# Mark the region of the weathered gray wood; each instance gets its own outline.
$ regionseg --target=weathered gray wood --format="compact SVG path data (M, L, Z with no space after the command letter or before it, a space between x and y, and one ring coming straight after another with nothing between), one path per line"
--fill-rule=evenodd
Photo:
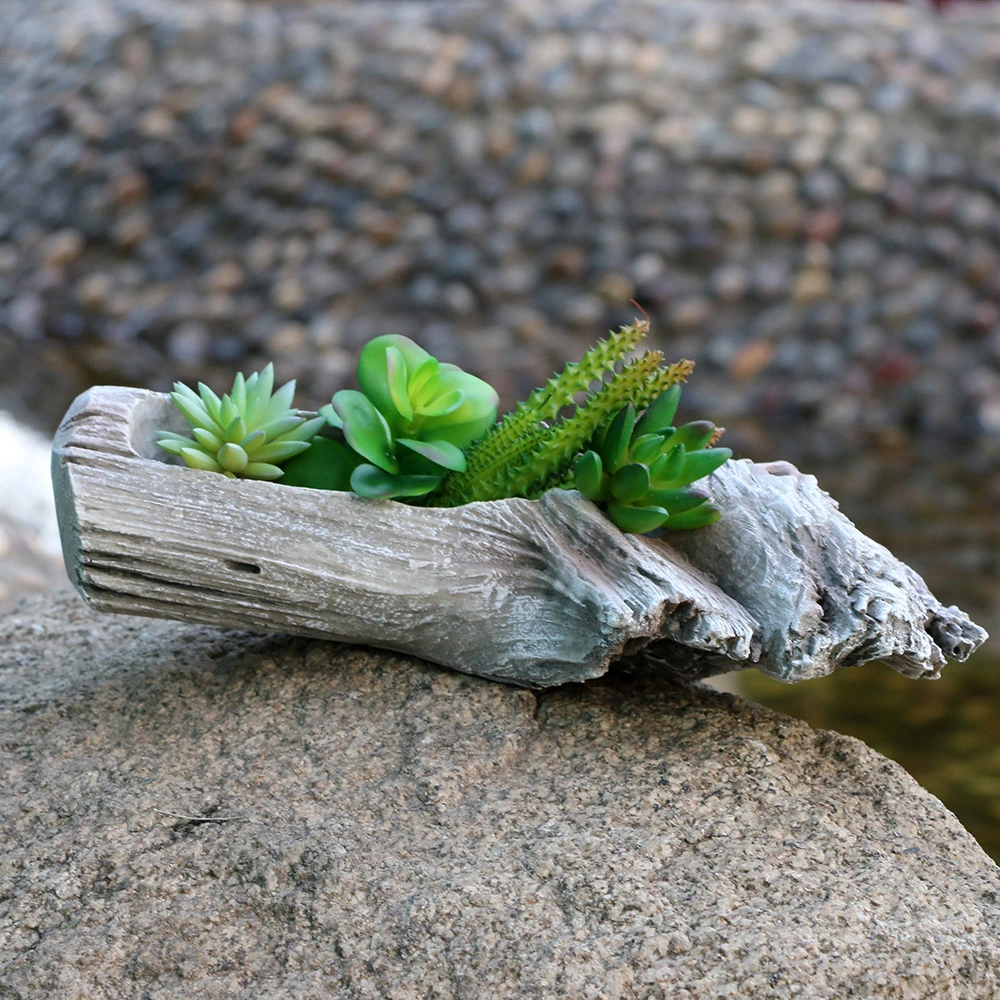
M707 482L709 491L728 514L710 530L674 533L669 540L670 550L683 552L760 622L761 670L785 682L827 675L835 669L881 659L907 677L937 677L948 659L963 661L987 639L987 633L956 607L942 607L917 573L855 527L812 475L804 475L788 462L761 463L729 462Z
M537 687L600 676L615 658L645 648L675 674L696 677L752 665L788 681L816 675L889 649L910 674L935 674L945 653L963 659L986 636L958 610L943 611L912 572L854 529L828 500L797 507L784 478L751 463L728 463L713 479L712 486L728 513L720 524L683 537L690 558L678 550L680 535L656 542L620 533L577 493L554 490L538 501L512 500L437 509L224 477L171 464L154 443L156 429L184 427L168 396L143 390L99 386L75 400L58 431L53 448L53 476L67 570L85 598L95 609L351 641L400 650L471 673ZM799 573L812 582L831 572L863 580L872 570L868 555L877 548L882 552L880 587L846 589L847 604L829 610L842 626L835 641L823 643L823 616L805 614L786 588L776 587L773 601L733 577L730 567L757 568L756 582L767 591L772 576ZM771 517L793 523L813 517L810 530L821 539L831 517L842 520L836 554L819 545L793 565L780 553L782 532ZM894 585L907 593L880 622L874 597Z

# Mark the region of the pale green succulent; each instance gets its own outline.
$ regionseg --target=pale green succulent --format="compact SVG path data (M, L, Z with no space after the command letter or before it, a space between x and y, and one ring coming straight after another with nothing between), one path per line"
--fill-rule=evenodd
M172 399L193 428L193 438L169 431L158 431L157 443L163 450L181 458L190 468L221 473L227 476L274 481L283 475L281 463L307 450L318 431L327 422L321 417L306 419L291 404L295 389L294 380L273 393L274 374L273 365L269 365L245 379L242 373L237 374L231 392L220 397L204 384L199 382L197 393L182 383L175 383Z

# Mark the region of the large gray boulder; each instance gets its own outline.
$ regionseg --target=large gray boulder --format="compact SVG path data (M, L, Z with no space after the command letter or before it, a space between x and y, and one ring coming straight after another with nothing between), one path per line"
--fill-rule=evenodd
M143 619L96 616L71 593L27 600L0 622L0 817L0 997L7 998L550 998L988 998L1000 992L1000 872L951 814L898 767L854 740L810 727L727 695L617 670L598 681L533 694L391 654L312 640L279 638Z

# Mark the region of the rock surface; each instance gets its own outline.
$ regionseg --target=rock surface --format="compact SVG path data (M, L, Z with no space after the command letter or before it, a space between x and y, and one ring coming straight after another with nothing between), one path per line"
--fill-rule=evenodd
M572 998L987 998L1000 988L1000 873L950 814L899 768L859 743L701 688L675 687L624 674L539 695L428 666L402 657L307 640L287 640L139 619L98 617L69 595L29 600L0 622L0 704L5 795L0 803L0 996L28 1000L45 997Z

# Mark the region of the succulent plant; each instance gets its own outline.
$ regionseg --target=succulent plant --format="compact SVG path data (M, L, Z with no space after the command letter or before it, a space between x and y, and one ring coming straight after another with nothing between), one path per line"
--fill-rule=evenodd
M664 367L660 351L649 351L629 361L628 357L649 330L648 320L640 320L619 330L590 348L578 362L571 363L530 396L467 451L466 470L449 473L430 503L445 506L513 497L536 498L552 487L572 488L573 465L601 428L608 425L620 409L630 403L643 409L669 387L685 379L694 366L686 360ZM559 419L568 407L573 412Z
M580 456L574 468L574 484L579 491L605 509L609 518L625 532L646 533L664 526L669 529L692 529L713 523L722 516L721 508L711 502L708 494L693 488L691 484L715 471L732 455L731 449L712 447L720 432L710 421L694 421L677 428L671 426L682 390L676 385L663 392L640 417L632 404L619 411L614 418L593 440L592 447Z
M232 390L220 398L205 384L199 383L197 393L181 382L175 383L172 398L192 427L193 438L166 430L158 432L157 441L160 448L180 458L191 468L221 473L227 476L274 481L284 475L280 464L310 448L310 442L326 421L321 417L307 419L291 406L295 388L294 380L273 393L274 365L268 364L262 371L245 378L241 372L235 377Z
M398 335L383 335L369 342L360 354L357 373L360 390L341 390L320 412L332 426L340 429L347 444L363 459L352 471L349 484L356 493L373 498L422 497L436 488L447 471L463 471L467 465L463 449L487 431L496 419L498 395L489 384L451 364L442 364L408 338Z

